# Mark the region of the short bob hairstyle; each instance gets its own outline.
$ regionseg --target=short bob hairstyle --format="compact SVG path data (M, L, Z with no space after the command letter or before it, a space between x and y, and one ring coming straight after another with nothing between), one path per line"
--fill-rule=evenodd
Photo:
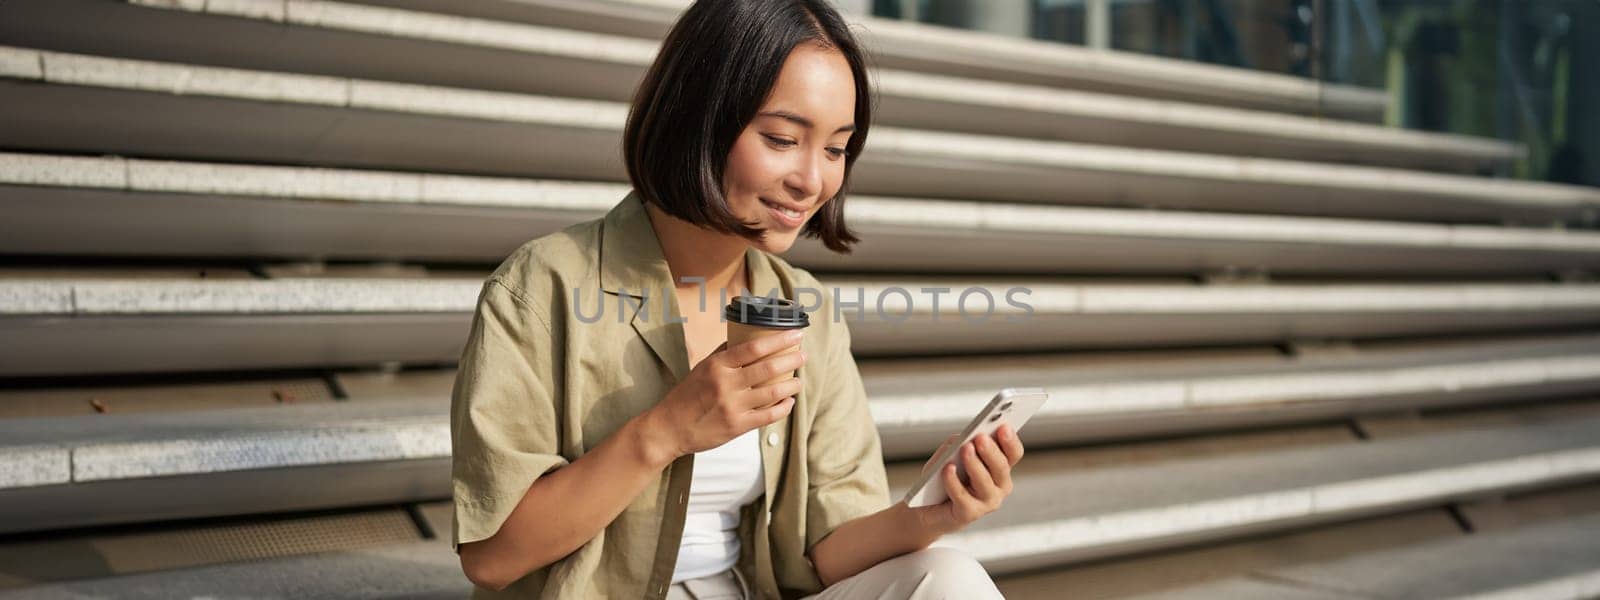
M733 144L768 97L790 52L801 43L816 43L840 51L850 66L855 84L855 129L846 145L845 175L838 193L805 225L804 236L819 239L833 252L847 255L858 240L844 222L844 204L852 167L864 146L871 120L872 102L867 69L858 43L837 11L822 0L698 0L686 9L666 37L655 60L642 79L631 106L623 138L624 161L634 190L669 215L703 227L756 240L765 232L742 221L730 210L721 183Z

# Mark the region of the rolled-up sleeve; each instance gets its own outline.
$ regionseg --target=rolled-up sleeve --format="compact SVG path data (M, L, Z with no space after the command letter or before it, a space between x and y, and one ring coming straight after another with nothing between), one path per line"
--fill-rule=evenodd
M540 476L569 462L559 453L558 389L555 339L545 315L502 282L491 278L481 289L468 339L460 360L451 400L452 476L454 511L452 547L489 538L499 530L530 486Z
M807 438L809 483L806 525L806 551L842 524L859 517L875 513L889 506L888 488L877 428L870 412L863 383L850 350L850 337L846 321L840 320L829 325L833 328L827 351L822 388L815 397L817 410Z

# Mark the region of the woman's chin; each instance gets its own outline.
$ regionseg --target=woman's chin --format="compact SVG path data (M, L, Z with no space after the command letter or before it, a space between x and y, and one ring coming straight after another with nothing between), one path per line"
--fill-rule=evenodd
M766 240L754 245L763 251L772 254L782 254L786 252L794 245L795 237L791 235L775 235L771 232L769 232Z

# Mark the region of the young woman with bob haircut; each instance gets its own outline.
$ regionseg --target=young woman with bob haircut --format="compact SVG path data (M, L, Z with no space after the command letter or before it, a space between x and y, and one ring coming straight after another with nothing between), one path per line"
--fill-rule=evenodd
M844 321L835 318L834 299L810 273L779 258L802 233L843 254L859 241L845 224L845 189L871 124L872 98L862 51L843 18L823 0L700 0L681 14L636 92L622 142L632 191L604 216L528 242L510 255L484 283L452 395L454 545L477 598L999 598L984 567L957 550L929 545L998 508L1012 488L1011 471L1024 449L1012 431L981 437L961 454L971 481L957 479L953 466L939 474L951 500L916 510L889 499L880 444ZM825 291L803 333L771 335L729 346L721 304L736 295L794 295L805 288Z

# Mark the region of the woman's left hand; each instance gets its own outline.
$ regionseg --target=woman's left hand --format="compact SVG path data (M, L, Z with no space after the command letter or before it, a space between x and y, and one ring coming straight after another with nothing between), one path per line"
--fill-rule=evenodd
M957 458L963 465L968 481L964 485L957 476L955 464L946 465L940 476L949 499L939 504L911 509L930 532L937 536L957 531L999 508L1013 489L1011 469L1023 457L1024 446L1009 425L1003 424L993 436L980 435L963 447Z

